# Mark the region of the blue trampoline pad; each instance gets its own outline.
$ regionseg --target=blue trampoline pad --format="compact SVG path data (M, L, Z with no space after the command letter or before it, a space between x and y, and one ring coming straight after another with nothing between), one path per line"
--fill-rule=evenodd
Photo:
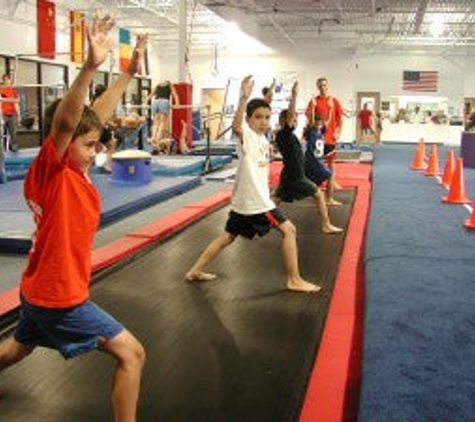
M101 200L101 226L114 222L143 209L185 192L199 186L202 182L200 176L160 177L155 177L149 184L142 184L113 181L109 175L92 175L91 177L100 194ZM31 244L30 239L34 226L31 213L27 207L23 197L23 181L14 181L0 185L0 252L27 253Z

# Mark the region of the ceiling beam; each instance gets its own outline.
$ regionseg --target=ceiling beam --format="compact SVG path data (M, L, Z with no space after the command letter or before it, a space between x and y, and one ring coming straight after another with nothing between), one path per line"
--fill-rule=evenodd
M14 15L19 5L23 0L7 0L7 4L8 10L9 15L12 16Z
M416 14L414 21L413 34L419 34L421 30L421 26L426 12L429 1L430 0L420 0Z
M293 45L297 44L296 43L294 39L288 34L282 26L278 24L271 14L269 14L268 17L273 26L280 32L281 32L288 41Z

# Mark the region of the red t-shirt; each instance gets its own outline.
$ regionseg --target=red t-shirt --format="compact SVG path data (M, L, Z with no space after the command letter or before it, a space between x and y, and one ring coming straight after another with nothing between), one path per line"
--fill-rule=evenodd
M330 97L315 96L315 106L313 112L321 115L324 121L328 121L326 125L326 130L324 136L324 143L330 145L335 145L337 141L335 134L343 115L343 110L339 102L336 98L329 96ZM312 102L309 102L306 111L306 115L309 116L312 111Z
M0 89L0 97L7 99L17 99L18 95L16 89L11 86L2 86ZM1 102L1 108L3 116L11 116L16 114L16 102Z
M21 293L29 303L48 308L67 308L81 303L89 297L89 287L91 268L91 249L94 236L99 222L100 212L100 200L97 191L85 174L81 173L70 166L67 152L63 159L59 157L52 139L48 137L38 155L31 165L24 184L24 196L33 213L37 228L32 238L33 244L29 254L29 261L21 281Z
M366 128L370 128L372 123L372 119L373 113L371 110L366 109L362 109L359 113L358 115L360 122L361 128L365 129Z

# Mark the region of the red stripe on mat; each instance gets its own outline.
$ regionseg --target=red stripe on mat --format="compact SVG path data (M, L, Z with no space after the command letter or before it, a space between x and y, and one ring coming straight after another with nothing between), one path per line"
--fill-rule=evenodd
M222 190L204 199L197 201L186 206L186 208L202 208L210 211L222 206L226 205L229 201L231 196L232 190L228 188Z
M212 211L221 207L227 204L231 195L231 189L227 188L204 199L189 204L184 207L137 230L131 232L123 237L93 251L92 254L92 271L96 272L121 261L126 258L133 255L148 245L181 229ZM13 310L19 306L19 288L16 287L8 291L0 294L0 316L8 312Z
M96 272L114 264L128 257L133 255L154 241L153 239L147 238L134 237L127 235L126 236L118 239L104 246L92 251L92 273Z
M0 295L0 315L3 315L15 309L20 305L19 294L19 287L17 286L5 292Z
M362 291L364 278L362 262L364 250L364 241L369 209L371 170L371 166L358 164L337 165L337 177L343 181L345 186L355 186L357 190L353 209L335 282L335 286L320 346L308 386L300 417L299 422L339 422L349 420L356 420L357 404L357 396L359 391L360 349L361 345Z
M198 218L203 211L199 208L194 209L192 208L182 208L168 215L142 227L127 234L128 237L140 237L154 240L158 240L186 226Z

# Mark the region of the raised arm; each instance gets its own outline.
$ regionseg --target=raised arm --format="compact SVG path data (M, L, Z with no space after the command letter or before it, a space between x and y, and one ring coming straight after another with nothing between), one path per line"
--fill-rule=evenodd
M51 134L56 148L59 155L63 156L67 149L83 113L84 105L93 76L98 67L105 61L112 45L112 41L109 36L109 32L114 25L114 20L108 15L101 18L95 17L90 28L86 28L87 39L89 48L86 61L72 85L60 102L54 116L51 129Z
M298 93L298 81L295 81L292 87L291 94L291 96L288 108L287 119L287 124L291 126L293 126L295 118L296 118L297 114L296 108L296 104Z
M252 81L252 75L249 75L242 80L238 105L234 117L232 125L233 131L238 137L242 143L242 128L245 110L247 102L252 92L254 85L254 81Z
M313 96L309 103L309 108L311 108L311 112L307 113L308 126L313 127L315 123L315 109L316 101L314 97Z
M156 88L157 87L153 88L148 96L147 95L146 104L148 104L150 102L155 95Z
M273 100L275 85L276 87L276 79L274 78L265 95L263 99L269 104L271 104Z
M344 114L343 109L341 106L339 102L336 103L338 104L334 104L334 108L333 111L335 114L335 108L336 106L339 110L340 111L337 113L336 122L335 137L338 141L342 133L344 121Z
M139 35L137 38L136 44L129 64L127 68L107 91L99 97L92 107L95 112L98 116L102 123L106 123L110 119L128 84L133 77L140 69L144 53L147 43L147 36L143 35Z

